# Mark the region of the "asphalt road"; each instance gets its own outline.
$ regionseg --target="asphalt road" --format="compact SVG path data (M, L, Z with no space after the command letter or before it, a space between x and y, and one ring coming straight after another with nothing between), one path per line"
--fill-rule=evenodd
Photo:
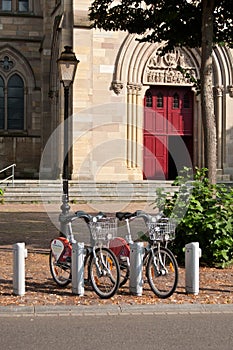
M88 350L94 349L99 350L107 349L112 350L151 350L155 349L162 350L175 350L179 349L188 350L232 350L233 346L233 313L197 313L191 314L181 314L177 313L171 314L145 315L135 313L131 315L127 314L108 316L110 315L58 316L49 315L45 316L25 316L17 317L9 315L6 317L0 317L0 339L1 349L7 350L9 349L26 350L30 349L43 350L63 349Z

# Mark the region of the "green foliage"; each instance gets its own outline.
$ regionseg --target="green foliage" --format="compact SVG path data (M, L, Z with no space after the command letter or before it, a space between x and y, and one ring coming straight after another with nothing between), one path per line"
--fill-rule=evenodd
M172 249L177 255L180 263L184 262L184 256L183 249L187 243L194 242L199 242L202 253L201 262L209 266L214 266L223 267L232 263L233 259L233 189L223 184L210 184L207 175L209 171L205 168L199 169L197 168L192 182L187 181L187 176L180 176L175 180L174 185L180 186L180 191L173 194L164 195L161 191L157 192L156 207L163 208L164 213L170 217L174 217L178 220L179 219L176 231L176 237ZM188 209L182 218L179 214L183 212L185 207ZM183 173L187 172L186 168Z
M4 192L0 187L0 197L3 196ZM1 205L2 204L4 203L4 199L2 197L0 200Z
M155 1L125 0L121 1L109 0L93 0L89 11L89 15L94 27L106 30L119 30L126 31L137 34L146 34L141 41L156 42L167 41L167 51L176 46L191 47L201 47L201 37L203 0L194 0L190 1L184 0L159 0ZM214 21L214 32L213 43L226 43L230 46L233 46L233 30L232 26L233 12L233 5L232 1L227 0L215 1L213 13Z
M179 65L177 65L176 69L182 73L185 78L189 79L190 83L192 83L194 88L196 89L196 93L198 96L201 92L201 81L200 79L196 79L193 75L190 74L190 70L184 68Z
M201 47L201 54L200 81L196 80L188 71L178 65L177 67L193 84L201 94L202 115L204 135L204 157L209 169L209 178L212 184L216 182L216 142L211 140L216 140L216 128L214 112L213 91L211 84L213 72L213 65L208 62L215 44L223 45L233 47L233 2L229 0L214 1L204 0L125 0L118 1L112 0L93 0L89 9L89 17L92 22L92 27L106 30L118 31L116 30L126 31L131 34L137 34L136 40L140 42L162 43L160 54L163 55L167 52L171 51L178 47L194 48ZM209 104L205 103L208 98Z

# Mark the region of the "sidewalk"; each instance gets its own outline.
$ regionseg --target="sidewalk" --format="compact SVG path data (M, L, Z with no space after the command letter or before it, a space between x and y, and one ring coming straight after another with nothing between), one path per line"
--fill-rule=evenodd
M72 294L71 284L63 289L57 287L51 277L48 260L49 243L51 239L57 237L59 224L58 219L60 208L49 205L45 207L40 204L27 204L18 205L6 204L0 206L0 314L5 316L9 313L22 315L26 314L33 315L61 314L63 315L103 313L114 313L121 314L125 312L143 313L174 312L233 312L233 268L222 269L200 267L200 290L198 295L186 295L185 290L185 270L181 266L178 287L175 293L168 299L158 299L151 291L146 282L143 287L143 293L142 297L130 295L128 286L122 287L117 295L108 300L101 300L89 287L85 287L85 295L82 297ZM12 245L18 242L25 242L28 250L28 257L26 261L26 293L22 297L13 295L12 280L13 273L12 260ZM96 212L101 209L85 204L80 205L76 204L71 206L71 211L84 210L91 212ZM129 210L144 209L143 204L131 205L117 210ZM111 206L108 202L107 212L115 212L115 202Z
M56 316L91 316L89 317L98 316L135 315L162 315L181 314L185 315L202 314L233 314L233 305L215 304L183 304L175 305L171 304L157 305L129 305L125 304L120 306L114 305L74 306L68 306L64 305L51 307L51 306L13 306L0 307L0 317L7 317L12 316L16 317L23 316L33 317Z

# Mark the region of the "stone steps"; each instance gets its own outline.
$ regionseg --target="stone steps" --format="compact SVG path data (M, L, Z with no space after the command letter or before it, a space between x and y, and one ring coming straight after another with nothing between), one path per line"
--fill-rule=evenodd
M104 182L82 181L79 182L74 180L69 180L69 198L71 202L80 201L84 202L97 201L144 201L153 201L155 198L155 192L158 187L163 188L168 192L173 192L177 187L171 186L173 181L160 181L124 182ZM0 187L4 190L4 194L3 198L5 203L17 202L20 203L33 203L48 202L46 203L60 202L62 194L62 182L59 180L52 181L48 180L38 181L40 180L14 180L14 187L10 182L0 185Z

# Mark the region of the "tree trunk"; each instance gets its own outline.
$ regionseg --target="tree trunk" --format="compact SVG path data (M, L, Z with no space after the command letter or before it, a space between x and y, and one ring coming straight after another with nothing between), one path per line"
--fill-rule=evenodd
M213 82L213 66L212 59L213 37L213 12L214 8L215 0L203 0L202 29L202 44L201 67L201 101L202 117L204 132L205 165L208 169L208 177L211 183L216 183L217 154L216 129L216 120L214 112Z

